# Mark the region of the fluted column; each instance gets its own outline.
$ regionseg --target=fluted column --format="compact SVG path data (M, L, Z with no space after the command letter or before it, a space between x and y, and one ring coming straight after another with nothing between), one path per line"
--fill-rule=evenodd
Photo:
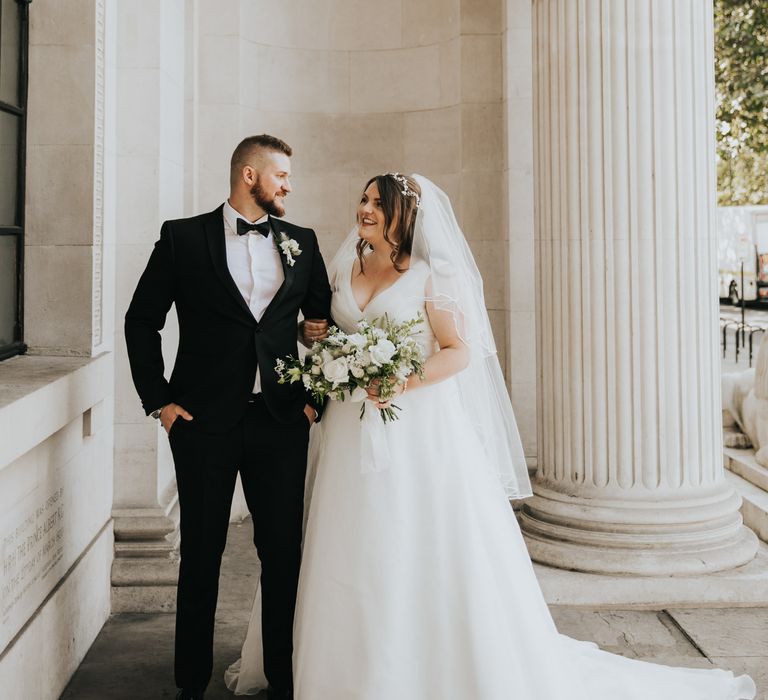
M714 217L715 192L712 3L707 0L534 0L535 123L538 369L540 388L538 415L540 446L535 496L522 508L522 522L533 559L559 567L604 573L675 574L720 570L744 564L756 555L756 537L742 525L738 497L724 480L721 439Z

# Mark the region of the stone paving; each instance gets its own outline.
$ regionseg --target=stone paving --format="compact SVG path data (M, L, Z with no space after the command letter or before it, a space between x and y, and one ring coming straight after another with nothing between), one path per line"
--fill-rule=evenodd
M706 668L714 666L751 674L759 687L758 700L768 700L768 608L696 609L652 611L553 607L553 614L560 630L572 637L594 641L607 651L667 664ZM142 700L175 698L172 668L174 617L167 614L120 614L110 618L60 700ZM257 562L251 542L251 523L247 520L241 524L232 524L224 560L216 634L216 650L214 676L206 694L206 700L225 700L233 697L225 687L222 679L224 668L237 657L246 629L257 572Z

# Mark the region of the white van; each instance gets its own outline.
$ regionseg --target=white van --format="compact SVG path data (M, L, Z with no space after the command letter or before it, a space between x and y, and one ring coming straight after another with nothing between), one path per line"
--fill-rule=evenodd
M736 305L742 300L768 303L768 206L717 207L718 260L719 264L719 295L722 300L729 300Z

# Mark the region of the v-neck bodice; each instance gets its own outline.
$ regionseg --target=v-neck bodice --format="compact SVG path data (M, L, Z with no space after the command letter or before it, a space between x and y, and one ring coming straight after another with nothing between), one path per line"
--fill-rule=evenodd
M352 263L339 271L332 283L333 292L332 305L332 316L337 325L345 332L354 332L360 320L374 321L381 318L386 314L392 321L404 322L420 314L425 322L420 325L416 338L422 347L426 358L436 351L436 341L426 314L425 303L425 289L430 269L425 262L411 260L411 267L392 284L374 295L363 310L360 309L354 296L351 284L352 276Z

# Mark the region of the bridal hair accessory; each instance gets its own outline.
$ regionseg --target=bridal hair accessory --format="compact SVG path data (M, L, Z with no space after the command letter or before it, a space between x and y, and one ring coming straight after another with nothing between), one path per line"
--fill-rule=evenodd
M420 195L411 189L410 189L408 181L406 177L397 172L389 172L385 174L391 177L403 187L401 193L405 196L410 196L415 198L417 207L420 205Z

